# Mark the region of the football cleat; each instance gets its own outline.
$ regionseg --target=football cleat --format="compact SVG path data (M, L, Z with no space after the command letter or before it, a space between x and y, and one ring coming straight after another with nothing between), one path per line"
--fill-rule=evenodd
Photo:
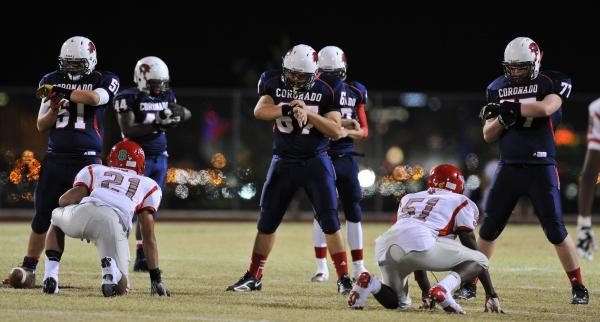
M585 305L589 303L589 295L588 291L586 287L582 285L576 285L572 287L572 295L571 304L580 304Z
M342 294L343 295L348 295L351 291L353 287L352 285L352 281L349 276L348 273L344 273L344 274L339 280L338 278L337 285L338 293Z
M593 230L591 226L579 226L579 224L577 228L576 249L578 254L583 258L589 261L593 261L593 252L597 251L598 248L595 235Z
M324 283L328 281L329 279L329 274L326 272L318 272L311 278L311 282Z
M234 284L227 287L226 291L241 292L256 291L260 291L262 288L262 283L261 278L257 278L253 276L248 272L246 272L243 277Z
M454 299L445 289L441 287L436 285L430 289L428 294L431 299L435 302L439 303L447 313L467 314L461 307Z
M353 309L363 309L367 298L370 292L370 286L372 278L373 278L371 274L367 272L364 272L359 275L355 285L352 288L349 294L348 302L348 306Z
M47 294L55 294L59 292L58 284L56 279L52 277L47 277L43 282L42 291Z
M455 299L467 300L471 299L476 298L476 284L474 284L470 282L466 283L464 283L459 289L454 292L453 297Z
M117 295L117 290L118 286L116 280L115 282L112 274L104 274L102 277L102 292L105 297L112 297ZM101 266L104 272L111 271L111 259L107 257L101 258Z

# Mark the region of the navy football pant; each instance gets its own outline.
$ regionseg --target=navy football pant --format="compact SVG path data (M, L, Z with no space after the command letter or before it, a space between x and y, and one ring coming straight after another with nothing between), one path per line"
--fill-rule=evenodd
M81 169L88 165L101 163L100 157L90 157L74 156L68 157L51 155L49 154L44 159L41 164L40 176L34 194L34 200L35 214L32 221L31 227L34 232L40 234L44 233L49 229L51 222L50 222L53 209L59 207L58 202L60 196L73 187L74 181L77 174Z
M165 154L161 154L159 155L149 155L145 156L145 163L144 176L151 178L156 182L161 189L163 189L166 180L168 168L168 156ZM137 219L137 212L131 220L135 222ZM152 214L154 219L156 219L158 212L155 212Z
M271 234L275 232L281 222L290 202L299 188L303 188L312 204L316 218L325 234L333 234L341 228L337 214L337 201L335 187L335 174L332 163L329 157L325 155L320 155L306 160L297 160L283 159L277 156L273 157L262 192L260 205L261 211L257 226L259 232L266 234Z
M358 164L354 156L350 155L345 155L338 158L332 158L336 176L336 181L337 191L339 195L346 220L355 223L360 222L362 218L362 211L360 205L360 201L362 193L358 178Z
M560 244L568 235L563 221L560 196L558 174L554 165L503 165L499 166L496 172L494 183L490 190L488 200L485 206L486 216L479 232L480 237L489 241L495 240L502 232L520 196L525 196L529 197L547 238L553 244Z

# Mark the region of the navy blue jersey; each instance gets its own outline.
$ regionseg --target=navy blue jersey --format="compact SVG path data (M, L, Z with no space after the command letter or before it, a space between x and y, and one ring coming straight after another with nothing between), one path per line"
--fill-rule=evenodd
M548 117L530 118L520 117L515 125L502 133L500 140L500 162L508 164L556 164L556 148L554 138L554 130L562 120L562 107ZM487 102L497 102L508 101L525 103L543 100L548 94L557 94L562 98L563 102L567 100L571 93L571 79L564 74L554 71L540 72L537 78L521 85L512 85L505 76L500 76L487 87Z
M318 154L326 151L329 145L329 138L320 133L310 122L301 128L293 117L287 116L283 116L275 120L273 147L273 154L278 155L284 158L293 158L302 159L314 157ZM276 106L296 99L304 101L308 109L321 115L340 110L334 106L334 96L332 88L327 84L321 80L317 79L311 89L305 92L293 93L292 89L285 87L282 80L282 71L268 71L261 74L258 86L258 92L259 96L268 95L272 97Z
M328 83L334 89L334 101L336 105L340 110L342 119L352 119L360 121L357 108L362 104L366 104L367 98L367 91L365 86L358 82L344 82L338 79L331 79L327 77L322 77L321 79ZM354 141L351 137L346 137L339 140L331 141L329 154L336 155L355 152Z
M154 122L157 113L167 108L169 103L176 103L176 98L174 92L170 89L158 96L153 96L143 91L141 91L136 87L132 87L119 92L114 99L114 106L117 113L121 113L134 112L135 123L140 124L149 124ZM167 147L166 135L164 131L155 131L153 133L133 138L132 139L142 147L146 155L156 155L161 154L166 151Z
M95 106L89 106L84 104L68 102L59 112L55 125L51 128L48 143L48 153L75 154L89 154L89 152L95 152L99 154L102 148L103 126L103 116L105 108L109 103L103 105ZM38 85L48 84L69 89L80 90L94 90L100 88L104 89L109 95L109 102L117 91L119 86L119 79L115 74L105 71L94 71L88 75L86 75L75 81L70 79L67 73L59 71L54 71L44 76Z

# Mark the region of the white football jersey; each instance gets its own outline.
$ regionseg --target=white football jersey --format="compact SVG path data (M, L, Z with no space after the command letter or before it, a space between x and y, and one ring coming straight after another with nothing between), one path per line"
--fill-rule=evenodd
M82 199L81 203L92 203L97 205L108 206L115 209L128 229L131 227L133 214L146 210L155 213L160 204L162 193L161 189L153 179L139 175L132 170L103 166L105 165L93 164L83 168L77 175L75 179L74 186L83 186L87 188L90 193L90 195Z
M592 102L589 106L589 123L587 139L588 139L588 149L600 150L600 99L596 99L596 100Z
M429 250L434 245L437 237L446 237L455 238L458 231L473 231L477 223L479 213L476 204L466 196L442 189L430 189L423 191L405 195L399 205L397 221L389 230L379 237L377 243L386 246L379 250L384 251L393 244L399 245L405 252Z

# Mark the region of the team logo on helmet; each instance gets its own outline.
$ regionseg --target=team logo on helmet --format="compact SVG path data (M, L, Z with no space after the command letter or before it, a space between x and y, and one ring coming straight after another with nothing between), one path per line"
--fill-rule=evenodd
M150 66L147 64L141 64L139 68L141 74L146 78L146 74L150 71Z
M92 44L94 43L90 41L88 44L88 50L90 54L94 52L96 49L94 44Z
M318 53L315 51L312 52L313 60L314 62L318 62Z
M120 151L119 149L118 155L118 157L117 155L119 161L123 161L127 160L127 156L128 156L127 150L123 149L121 149Z

